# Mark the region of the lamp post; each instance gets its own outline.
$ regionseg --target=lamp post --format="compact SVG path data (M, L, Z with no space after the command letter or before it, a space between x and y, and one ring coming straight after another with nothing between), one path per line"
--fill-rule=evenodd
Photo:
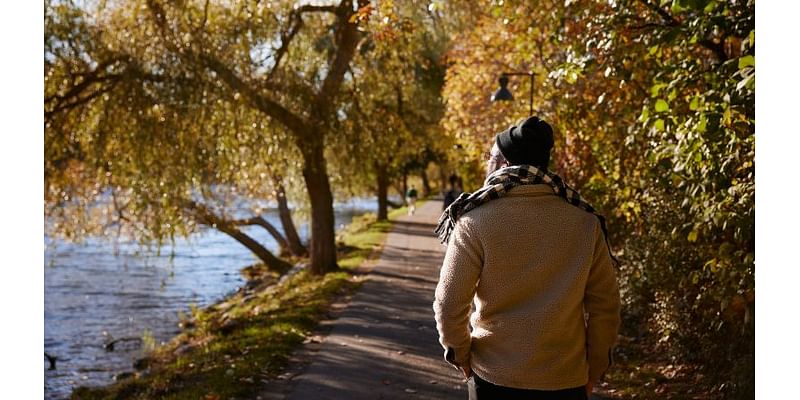
M504 72L499 79L500 88L491 96L491 102L500 101L510 101L515 99L507 87L509 79L507 78L510 76L529 76L530 78L529 115L533 116L533 109L532 105L533 99L533 90L535 73L527 72Z

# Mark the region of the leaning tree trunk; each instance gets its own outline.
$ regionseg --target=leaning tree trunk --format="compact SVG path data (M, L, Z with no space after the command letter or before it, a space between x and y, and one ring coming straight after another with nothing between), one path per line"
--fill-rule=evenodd
M280 180L281 179L276 179L276 194L280 219L286 238L289 250L293 255L301 257L308 255L308 251L302 243L291 216L291 212L289 208L284 187Z
M275 256L267 249L255 240L237 228L237 224L244 224L239 221L229 221L224 218L217 215L203 204L199 204L193 201L186 201L185 206L187 210L196 217L199 222L207 226L212 227L230 236L246 247L257 257L262 261L269 270L282 274L288 271L293 266L285 261ZM250 224L257 224L262 226L269 225L265 220L263 224L255 222ZM257 217L252 220L260 219Z
M311 236L309 254L310 252L310 269L313 274L321 275L338 269L337 261L334 226L333 198L328 178L323 146L323 137L318 131L306 136L306 141L298 144L303 155L304 161L303 174L311 204Z
M291 254L288 242L276 227L260 216L239 220L230 222L235 226L248 225L257 225L263 227L275 239L279 246L279 253L281 257L284 257Z
M225 223L221 224L217 224L215 228L227 234L246 247L264 263L269 270L282 274L283 274L293 267L288 263L276 257L267 249L255 240L242 232L234 226Z
M378 203L377 220L382 221L388 219L388 194L389 178L387 168L386 166L376 161L377 187L377 197Z

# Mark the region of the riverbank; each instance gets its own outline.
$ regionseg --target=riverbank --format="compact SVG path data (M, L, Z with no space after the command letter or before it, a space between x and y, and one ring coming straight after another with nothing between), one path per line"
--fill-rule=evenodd
M247 268L246 273L251 280L244 289L207 308L193 311L192 316L181 324L185 330L165 345L156 348L146 357L136 362L137 371L121 376L121 380L113 385L97 388L77 388L72 395L72 399L199 399L241 399L255 397L263 381L278 377L286 366L291 352L308 337L336 300L353 292L360 284L358 269L376 255L395 218L405 212L404 208L390 212L390 221L375 222L374 213L356 218L338 236L340 270L318 277L303 270L281 279L257 268Z

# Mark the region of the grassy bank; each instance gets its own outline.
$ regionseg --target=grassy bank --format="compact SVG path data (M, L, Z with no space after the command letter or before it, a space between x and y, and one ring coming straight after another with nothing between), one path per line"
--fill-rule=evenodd
M95 388L77 388L72 395L73 399L249 399L265 388L263 381L276 377L286 365L293 350L299 346L325 316L331 305L336 299L355 290L360 282L354 271L377 254L393 222L377 222L373 213L357 218L337 236L340 270L321 276L314 276L303 270L280 280L257 266L247 268L244 272L250 280L246 288L218 303L201 310L194 310L192 317L183 322L185 331L163 346L154 349L147 358L137 362L138 373L107 387ZM405 213L403 208L390 212L390 221Z

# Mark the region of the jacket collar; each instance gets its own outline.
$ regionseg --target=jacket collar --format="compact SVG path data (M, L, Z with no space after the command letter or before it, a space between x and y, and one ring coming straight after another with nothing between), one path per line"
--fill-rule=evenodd
M555 195L555 193L550 185L546 184L536 184L530 185L520 185L512 188L507 192L506 197L530 197L546 195Z

